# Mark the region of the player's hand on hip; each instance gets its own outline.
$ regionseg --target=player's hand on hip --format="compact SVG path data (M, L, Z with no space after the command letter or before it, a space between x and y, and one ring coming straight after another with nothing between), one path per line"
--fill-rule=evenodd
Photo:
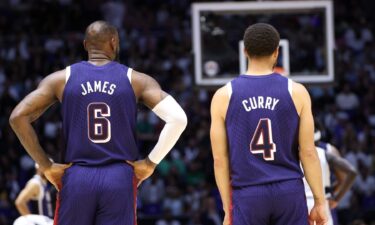
M313 208L311 209L309 217L309 224L312 225L327 225L328 221L327 210L325 203L323 204L315 204Z
M147 158L146 159L135 161L125 161L129 164L134 168L134 172L138 182L137 186L139 186L141 183L143 181L152 175L156 167L156 164L152 162Z
M59 192L62 186L62 177L64 174L65 170L71 166L72 164L73 163L67 164L63 164L53 163L50 167L44 170L43 172L48 181L52 183Z

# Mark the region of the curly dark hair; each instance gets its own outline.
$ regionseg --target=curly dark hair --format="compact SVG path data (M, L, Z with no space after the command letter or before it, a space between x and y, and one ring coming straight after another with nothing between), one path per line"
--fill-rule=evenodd
M243 37L245 49L249 57L255 57L253 58L259 57L270 56L277 48L279 46L280 36L278 32L272 25L264 23L257 23L248 27L245 32Z

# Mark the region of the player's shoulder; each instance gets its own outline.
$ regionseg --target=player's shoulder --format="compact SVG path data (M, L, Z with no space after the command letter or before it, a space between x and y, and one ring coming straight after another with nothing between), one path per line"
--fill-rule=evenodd
M56 84L65 83L67 71L69 71L69 69L65 68L64 69L56 71L48 75L42 80L40 84L45 84L50 87L53 88L57 87L55 86Z
M149 87L160 87L157 81L151 76L147 74L131 69L131 82L133 86L138 86L142 87L142 89Z
M308 92L305 86L302 84L292 80L290 80L293 88L293 92L297 94L304 94L308 93Z
M214 94L212 98L211 105L211 111L212 113L217 112L222 116L225 118L226 112L228 108L229 104L229 101L231 93L231 86L227 84L227 85L220 87Z
M37 177L38 176L34 176L27 182L26 186L28 189L33 190L39 189L42 184L41 178Z
M29 182L42 183L42 179L40 175L34 175L29 181Z
M229 81L229 83L221 87L217 90L216 91L213 96L213 101L216 100L220 101L227 100L230 98L232 90L231 91L232 86L231 88L231 84Z
M306 107L303 106L307 106L311 105L310 95L309 94L305 86L300 83L293 81L290 80L291 91L290 89L291 96L296 108L298 115L301 115L302 109Z
M293 81L291 81L292 91L291 90L293 100L298 102L305 103L303 102L308 102L310 101L310 97L309 93L307 89L303 84Z

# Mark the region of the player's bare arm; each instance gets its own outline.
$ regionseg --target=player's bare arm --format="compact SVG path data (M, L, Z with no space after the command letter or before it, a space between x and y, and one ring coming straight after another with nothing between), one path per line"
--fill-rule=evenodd
M342 171L336 169L333 170L336 180L335 178L335 182L332 185L333 193L336 194L337 194L340 188L341 184L345 181L346 177L346 174ZM330 148L329 146L328 152L337 157L341 157L341 155L339 151L338 151L336 147L330 144L329 143Z
M131 79L132 86L138 101L139 102L147 106L148 108L153 109L157 104L168 96L168 94L162 90L160 86L156 80L150 76L133 70L132 72Z
M211 105L211 124L210 135L211 141L212 151L214 162L214 169L215 179L222 199L225 216L223 224L225 225L230 224L230 189L231 191L230 182L229 159L226 130L225 125L225 117L229 102L229 98L226 87L222 87L217 91L213 97Z
M15 205L17 209L21 216L27 215L31 213L28 207L28 202L39 195L40 189L38 185L36 183L32 182L28 182L27 184L21 192L20 192L15 201Z
M40 167L41 170L49 180L57 189L61 182L61 178L65 169L69 165L55 164L50 161L40 144L36 133L32 125L32 123L36 120L53 104L62 99L62 95L65 82L65 70L64 70L53 73L42 80L37 89L32 92L28 95L16 106L11 115L9 121L11 126L25 149L28 153Z
M332 199L331 198L329 202L330 204L330 208L336 208L339 202L344 196L346 192L350 189L354 182L357 175L357 172L355 168L345 159L331 152L326 152L326 154L327 160L330 165L331 168L336 172L343 174L343 180L336 185L336 190L334 191Z
M327 220L327 215L325 211L325 198L322 181L322 173L318 156L315 146L314 141L314 122L311 107L311 100L309 94L306 89L303 85L297 83L293 83L293 90L292 97L296 107L298 113L300 117L299 136L300 158L305 175L307 181L313 193L315 203L314 208L310 211L309 221L311 225L315 221L317 225L322 224L326 224Z
M135 168L135 173L140 184L141 182L151 176L154 171L157 164L162 160L175 144L185 128L187 124L187 118L184 111L172 97L162 90L160 86L155 79L145 74L136 71L132 71L131 78L131 83L138 102L142 103L149 108L160 118L166 122L164 127L160 134L159 139L153 150L151 152L145 159L134 162L127 162Z

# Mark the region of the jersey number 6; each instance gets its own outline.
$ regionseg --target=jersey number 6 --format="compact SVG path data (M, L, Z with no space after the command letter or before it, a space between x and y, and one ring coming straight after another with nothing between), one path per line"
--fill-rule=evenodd
M269 161L275 160L274 159L274 154L276 151L276 145L273 141L272 134L272 127L271 120L267 118L263 118L259 120L258 124L251 141L250 144L250 152L253 154L263 154L263 156L264 160Z
M87 112L88 132L88 137L92 142L97 143L104 143L108 142L111 138L111 124L109 120L107 118L111 116L110 108L106 103L102 102L93 102L95 103L90 103L87 108Z

